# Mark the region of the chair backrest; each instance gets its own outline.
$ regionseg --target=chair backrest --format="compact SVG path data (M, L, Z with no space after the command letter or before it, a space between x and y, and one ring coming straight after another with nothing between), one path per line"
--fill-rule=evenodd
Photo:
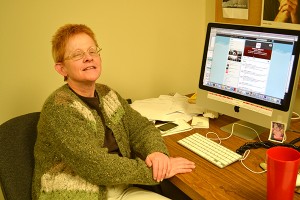
M36 139L37 131L37 125L40 114L39 112L35 112L13 118L4 123L0 125L0 178L3 195L6 200L31 200L31 194L32 178L34 166L34 157L33 152Z

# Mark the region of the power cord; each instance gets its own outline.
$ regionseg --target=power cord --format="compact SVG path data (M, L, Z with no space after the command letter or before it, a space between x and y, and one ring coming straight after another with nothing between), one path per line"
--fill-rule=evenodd
M300 152L300 146L297 146L294 144L300 141L300 138L298 138L288 143L276 143L276 144L269 141L259 142L250 142L246 143L237 149L236 152L241 155L243 155L244 154L246 150L252 149L263 148L268 149L272 147L279 146L283 146L293 148Z
M245 151L243 155L242 159L240 159L241 164L248 170L253 173L258 174L264 173L268 170L258 171L254 171L247 167L243 162L249 155L250 154L250 150L249 149Z
M300 119L300 115L298 113L294 112L292 113L297 116L295 117L290 118L293 120L297 120ZM300 130L296 130L290 129L290 131L298 133L300 133Z
M295 120L300 119L300 115L298 113L294 112L292 112L293 114L297 116L298 117L293 117L290 119Z
M246 143L235 151L242 156L243 154L243 158L240 161L241 163L245 168L253 173L263 173L267 171L268 170L264 170L260 172L256 172L247 167L243 162L248 156L250 153L250 149L264 148L268 149L272 147L279 146L289 147L295 149L300 152L300 146L298 146L294 145L300 141L300 138L297 138L292 141L288 143L282 143L276 144L269 141L259 142L252 142Z
M221 144L221 141L224 140L229 139L233 134L235 125L237 125L245 127L250 129L254 131L256 134L261 144L262 141L259 136L258 132L254 129L251 127L238 123L233 123L231 130L231 132L229 136L222 138L219 137L217 133L213 132L208 132L206 133L206 137L210 139L213 140L219 140L219 144ZM248 170L253 173L255 173L257 174L266 172L266 170L258 172L256 171L251 170L250 168L246 166L243 162L249 155L250 154L250 150L249 149L242 153L243 157L240 160L241 164ZM215 134L217 138L209 138L208 135L209 134Z
M212 140L219 140L219 144L221 144L221 141L224 140L229 139L233 134L235 125L239 125L250 129L254 131L256 133L259 140L259 142L248 142L246 143L236 150L237 153L243 156L242 159L240 159L241 164L248 170L253 173L259 174L262 173L264 173L268 170L259 171L255 171L246 166L243 161L248 157L250 153L250 149L264 148L268 149L275 146L284 146L293 148L300 152L300 146L296 146L295 144L300 141L300 137L295 139L292 141L288 143L282 143L276 144L278 143L273 143L270 141L262 141L257 131L251 127L241 124L237 123L233 123L230 135L226 137L222 138L219 137L217 133L213 132L208 132L206 133L206 137ZM213 134L216 135L217 138L212 138L208 137L209 134ZM284 142L286 139L286 135L284 135Z
M238 123L233 123L232 126L230 135L226 137L222 138L219 137L217 133L213 132L208 132L206 133L206 137L212 140L219 140L219 144L221 144L221 141L224 140L229 139L233 134L235 125L237 125L245 127L250 129L254 131L256 134L260 142L262 142L262 140L261 140L257 131L251 127ZM217 138L211 138L207 136L210 134L215 134Z

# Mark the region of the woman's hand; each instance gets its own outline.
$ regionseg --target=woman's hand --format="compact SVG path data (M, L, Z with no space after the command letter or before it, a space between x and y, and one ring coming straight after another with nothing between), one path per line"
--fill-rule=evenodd
M158 152L153 152L155 153L152 153L147 156L145 161L148 167L152 167L153 171L153 179L157 181L157 182L161 182L162 180L166 178L167 174L169 174L171 169L170 165L170 160L168 156L162 153Z
M183 173L187 173L192 171L195 167L195 163L184 158L180 157L170 157L171 166L171 170L170 171L165 178L170 178L177 174Z

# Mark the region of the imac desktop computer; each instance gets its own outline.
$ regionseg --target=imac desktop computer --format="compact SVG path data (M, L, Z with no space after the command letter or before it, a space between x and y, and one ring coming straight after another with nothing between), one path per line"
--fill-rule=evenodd
M240 120L238 123L245 126L235 126L232 133L246 139L253 139L257 137L256 133L246 127L250 127L259 132L263 132L271 128L271 122L281 123L285 125L285 129L289 128L291 118L298 85L300 67L298 63L300 47L300 31L272 28L216 23L209 23L207 27L207 31L200 74L199 87L197 93L197 104L206 109L230 116ZM231 133L231 125L220 128Z

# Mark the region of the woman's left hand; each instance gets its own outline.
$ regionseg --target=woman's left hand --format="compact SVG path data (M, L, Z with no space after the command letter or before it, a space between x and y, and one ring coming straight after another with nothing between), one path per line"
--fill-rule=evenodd
M153 152L155 153L152 153L147 156L145 161L148 167L152 167L153 171L153 179L157 181L157 182L161 182L164 178L165 180L166 175L169 174L171 169L170 164L170 160L168 156L162 153L158 152Z

